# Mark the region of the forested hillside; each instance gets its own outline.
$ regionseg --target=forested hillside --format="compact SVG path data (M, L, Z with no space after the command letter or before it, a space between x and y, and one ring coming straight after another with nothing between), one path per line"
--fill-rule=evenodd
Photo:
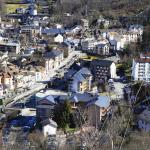
M132 15L138 13L139 13L148 7L149 7L150 3L150 1L148 0L59 0L57 1L58 5L56 6L60 9L56 9L59 11L64 12L68 11L67 12L77 13L82 15L89 14L93 11L96 13L100 12L107 16L110 16L115 17L119 15L123 16Z

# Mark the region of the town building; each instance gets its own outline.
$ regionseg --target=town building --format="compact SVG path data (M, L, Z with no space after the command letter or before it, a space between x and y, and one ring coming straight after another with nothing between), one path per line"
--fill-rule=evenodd
M87 116L89 125L95 126L96 128L100 127L101 121L104 120L104 117L109 114L110 108L110 98L107 96L98 96L98 97L88 102L86 110L87 112Z
M80 93L86 92L91 90L92 75L90 70L86 68L83 68L81 69L74 74L73 74L71 78L70 76L68 90L72 92L80 92L78 93L82 92Z
M88 53L98 55L109 55L110 51L108 50L110 50L110 46L108 41L104 39L101 39L97 40L93 38L85 38L87 39L82 39L81 42L81 47L82 51Z
M15 56L20 53L20 44L19 43L11 42L6 42L2 41L4 42L0 42L0 51L3 52L8 52L8 55L13 57L17 57Z
M141 81L150 82L150 53L146 53L148 54L141 54L139 58L137 58L133 59L132 66L132 77L134 81Z
M3 72L5 73L1 72L0 75L0 85L2 85L3 89L13 90L14 88L13 77L10 73L6 72L7 73Z
M107 60L93 60L91 63L91 70L93 74L94 79L97 80L103 80L105 81L111 78L116 78L116 66L114 62Z
M58 43L62 43L64 41L64 37L60 34L56 35L54 38L54 42Z
M50 70L53 70L58 69L58 68L62 62L64 58L63 57L63 52L59 50L56 49L49 52L46 52L44 55L45 63L46 73L49 73Z
M40 123L42 123L42 130L45 138L46 137L53 135L56 135L57 128L58 126L56 122L49 118L45 120L44 120Z

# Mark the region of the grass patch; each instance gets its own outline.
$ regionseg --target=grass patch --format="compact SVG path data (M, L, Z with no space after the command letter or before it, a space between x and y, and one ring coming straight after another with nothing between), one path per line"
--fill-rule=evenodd
M71 133L76 131L76 128L71 128L67 127L66 129L66 133L67 132Z
M15 13L17 8L27 8L28 6L28 4L6 4L6 12L7 14L11 13Z
M80 58L86 60L91 61L96 59L100 59L101 58L97 56L93 56L90 55Z
M15 13L17 8L26 8L24 9L28 8L29 4L6 4L6 12L7 14L14 13ZM39 13L42 9L42 7L41 6L37 6L37 10Z
M23 1L21 0L6 0L6 3L21 3Z
M120 64L116 64L116 68L118 69L122 67L122 66L121 62Z

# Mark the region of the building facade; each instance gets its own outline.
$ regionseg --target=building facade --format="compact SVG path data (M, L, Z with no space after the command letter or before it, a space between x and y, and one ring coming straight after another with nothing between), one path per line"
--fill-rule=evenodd
M134 81L139 81L137 80L141 81L150 82L150 54L146 54L145 56L145 54L141 54L139 58L133 59L132 68L132 77Z
M114 62L107 60L93 60L91 63L91 69L95 80L103 80L105 81L111 78L116 78L116 66Z

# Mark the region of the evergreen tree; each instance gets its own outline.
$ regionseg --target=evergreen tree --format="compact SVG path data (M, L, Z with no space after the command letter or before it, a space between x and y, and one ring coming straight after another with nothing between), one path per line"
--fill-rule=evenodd
M68 127L70 124L71 109L71 105L69 101L67 100L65 100L63 104L60 104L55 107L54 114L54 119L57 123L59 127L64 129Z

